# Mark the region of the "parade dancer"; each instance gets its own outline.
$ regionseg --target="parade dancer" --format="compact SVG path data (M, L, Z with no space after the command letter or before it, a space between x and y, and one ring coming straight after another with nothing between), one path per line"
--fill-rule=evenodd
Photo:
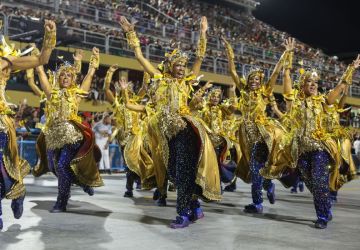
M319 77L318 73L314 70L305 71L300 77L299 82L299 90L293 89L290 73L291 67L285 67L284 82L284 96L289 108L289 114L294 122L293 127L293 132L289 133L293 136L292 143L292 160L296 162L302 178L313 196L317 219L315 223L315 228L323 229L327 227L327 223L332 219L330 195L329 182L329 173L340 166L341 159L340 153L335 141L328 132L324 123L324 118L326 115L324 108L325 105L333 105L345 88L352 83L352 75L355 70L360 64L360 55L348 68L340 80L339 84L326 95L318 94L318 85ZM286 40L286 46L289 51L293 50L295 46L294 39ZM293 52L291 52L287 61L291 62Z
M220 183L216 155L210 140L204 128L198 120L191 115L188 102L192 89L192 83L196 82L196 77L200 71L200 67L206 51L206 40L207 22L206 17L202 17L201 22L200 39L191 75L186 70L188 59L187 55L177 49L167 55L165 60L158 70L143 56L140 46L140 42L134 30L134 26L129 23L125 17L121 17L120 24L125 32L130 46L134 49L136 57L145 70L152 78L152 82L149 87L156 97L155 108L156 113L149 122L148 130L151 153L154 164L156 180L159 188L163 188L167 173L171 181L175 182L177 193L177 212L179 216L169 225L173 228L182 228L187 226L193 221L204 216L197 199L198 195L209 200L217 200L221 199L220 188Z
M108 101L112 104L116 126L114 131L108 142L109 143L116 137L126 164L126 190L123 197L133 198L133 188L135 181L140 181L140 169L139 165L140 161L140 153L141 141L139 136L141 132L141 126L140 113L132 111L126 108L124 101L125 100L124 96L120 93L120 89L115 88L115 97L110 87L114 72L118 69L118 65L112 65L107 71L105 79L105 93ZM131 99L136 102L136 100L140 98L131 91ZM149 155L143 163L151 165L151 159ZM119 79L120 81L125 79Z
M265 164L270 165L288 165L288 160L282 150L280 143L285 132L281 125L274 120L270 119L266 116L265 110L273 91L274 86L282 68L284 59L289 51L285 51L276 65L272 74L268 82L264 84L264 72L259 69L254 69L247 75L246 80L239 77L236 71L234 60L234 53L229 43L223 38L224 43L227 51L230 73L236 85L240 92L239 103L239 109L242 114L242 120L239 129L239 142L242 153L242 157L237 171L240 178L247 183L252 183L251 189L253 202L245 207L244 211L250 213L262 213L263 209L262 202L263 204L262 192L263 184L267 193L267 197L272 205L275 201L275 184L268 180L264 181L264 178L260 174L260 170L265 167Z
M100 160L101 156L100 150L95 145L94 135L91 129L81 124L81 119L78 115L78 109L81 98L86 97L94 74L99 65L99 49L93 48L92 55L90 60L88 72L80 86L76 85L77 68L67 63L60 66L48 79L44 71L38 71L41 86L47 98L45 111L46 117L46 123L42 132L38 138L37 143L37 152L39 156L40 162L34 169L33 174L37 177L49 171L53 172L58 178L58 193L57 200L51 211L52 213L65 212L70 195L70 188L73 183L82 187L86 193L93 196L94 192L93 187L97 187L103 185L96 163Z
M56 27L54 22L45 20L45 31L42 49L40 54L36 56L33 55L21 57L23 54L7 44L3 35L0 47L0 121L0 230L3 228L1 199L5 198L12 199L11 206L15 218L18 219L22 216L23 210L23 203L25 195L25 187L23 183L23 179L29 171L30 167L28 163L20 158L18 154L18 148L16 140L16 134L13 120L10 115L13 114L5 97L5 90L7 81L12 71L24 70L48 63L52 51L56 44Z

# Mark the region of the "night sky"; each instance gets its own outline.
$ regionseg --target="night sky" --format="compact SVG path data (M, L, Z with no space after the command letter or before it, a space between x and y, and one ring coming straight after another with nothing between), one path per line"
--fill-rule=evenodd
M360 52L360 7L359 9L360 1L352 0L339 0L335 1L319 0L256 0L261 3L253 13L255 17L271 25L280 30L285 31L301 41L314 47L322 49L327 55L336 55L341 59L346 61L351 60Z

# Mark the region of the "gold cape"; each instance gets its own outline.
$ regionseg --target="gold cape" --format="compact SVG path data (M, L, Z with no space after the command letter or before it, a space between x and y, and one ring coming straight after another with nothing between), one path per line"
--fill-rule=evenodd
M0 115L1 122L5 125L8 138L8 145L3 154L3 160L6 171L9 175L14 181L14 183L10 190L6 190L5 198L10 199L15 199L21 197L25 195L25 187L23 183L23 178L28 174L30 170L30 166L26 160L20 158L18 154L18 149L17 142L16 133L13 120L9 116L5 115Z

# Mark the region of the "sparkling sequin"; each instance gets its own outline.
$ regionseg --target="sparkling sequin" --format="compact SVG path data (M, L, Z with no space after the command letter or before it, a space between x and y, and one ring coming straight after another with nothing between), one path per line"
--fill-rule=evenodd
M252 149L251 154L250 165L251 179L252 183L251 188L253 203L257 205L263 203L262 192L264 178L260 175L260 169L264 167L267 160L268 155L268 151L267 147L265 143L255 143Z
M318 218L328 222L328 217L331 212L330 192L329 187L329 168L330 158L329 154L325 151L313 151L300 155L298 165L301 175L306 185L310 191L313 195L314 202L316 213Z
M78 141L83 139L83 136L81 132L70 122L64 122L54 123L46 129L45 128L44 132L46 143L47 148L52 150L55 149L61 149L64 145L69 144L74 144Z
M197 187L195 183L199 153L198 143L196 134L189 123L187 121L187 125L185 129L181 131L174 137L168 142L169 148L169 158L168 173L171 181L176 184L177 192L177 211L179 215L183 215L191 210L191 203L193 194L196 193Z
M47 151L47 155L49 164L49 168L57 175L58 179L58 193L57 202L60 206L65 207L70 196L70 192L71 184L76 180L74 174L70 168L70 164L73 158L76 156L77 152L81 145L81 142L78 142L74 144L68 144L64 145L62 149L50 150Z

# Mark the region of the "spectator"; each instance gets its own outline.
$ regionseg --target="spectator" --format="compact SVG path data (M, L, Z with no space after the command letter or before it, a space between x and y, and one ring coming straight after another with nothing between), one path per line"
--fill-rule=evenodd
M101 151L102 154L102 158L99 164L100 173L101 172L106 172L110 174L111 174L110 164L109 153L109 147L108 149L109 144L108 141L111 135L112 131L111 122L111 118L109 115L105 115L102 120L94 125L93 130L95 134L95 137L96 143Z

